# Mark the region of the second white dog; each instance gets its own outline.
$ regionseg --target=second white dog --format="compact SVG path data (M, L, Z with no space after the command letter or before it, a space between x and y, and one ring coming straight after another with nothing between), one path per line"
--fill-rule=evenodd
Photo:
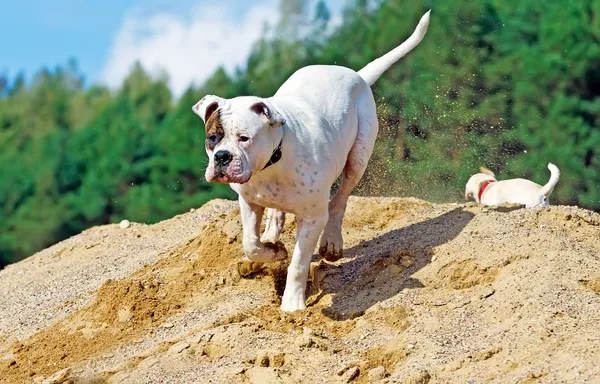
M549 197L559 180L560 172L558 168L553 164L549 162L548 167L551 173L550 181L543 186L526 179L513 179L500 181L496 180L494 173L487 169L482 167L480 169L481 173L477 173L470 178L466 185L465 192L465 199L474 198L476 202L486 205L497 205L507 203L511 203L524 204L527 208L539 206L545 207L549 205Z

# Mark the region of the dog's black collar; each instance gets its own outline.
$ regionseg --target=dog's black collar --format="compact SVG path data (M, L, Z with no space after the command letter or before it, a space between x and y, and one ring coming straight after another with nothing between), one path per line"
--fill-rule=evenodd
M282 156L282 152L281 150L283 138L282 139L277 148L273 151L272 155L267 163L263 168L262 170L263 170L272 165L276 163L280 160Z

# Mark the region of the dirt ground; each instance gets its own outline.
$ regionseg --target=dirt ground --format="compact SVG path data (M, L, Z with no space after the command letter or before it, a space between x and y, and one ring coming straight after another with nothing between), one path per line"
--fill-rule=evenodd
M525 209L509 205L492 209L469 204L432 204L416 199L384 198L352 198L344 222L345 257L334 264L313 258L308 310L289 315L278 310L285 274L285 263L270 266L248 278L239 278L236 266L242 254L238 203L216 200L196 210L151 226L133 223L128 229L113 225L93 228L0 271L0 383L343 383L347 382L432 383L600 383L600 215L582 209L557 206L544 209ZM293 248L295 223L289 215L283 240L289 252Z

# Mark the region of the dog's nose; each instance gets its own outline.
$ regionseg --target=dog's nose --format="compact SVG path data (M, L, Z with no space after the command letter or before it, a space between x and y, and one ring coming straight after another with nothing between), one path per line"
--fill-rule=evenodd
M228 151L222 150L220 150L216 152L214 156L215 164L221 166L227 166L231 161L233 156Z

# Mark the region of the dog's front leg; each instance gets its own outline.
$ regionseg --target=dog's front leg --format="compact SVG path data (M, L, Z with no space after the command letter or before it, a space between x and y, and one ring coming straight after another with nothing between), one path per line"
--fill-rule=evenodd
M305 290L312 257L318 239L328 219L327 215L317 217L297 218L297 241L288 270L285 289L282 299L281 310L289 312L306 309L306 305Z
M281 242L271 243L262 243L259 238L260 226L264 211L264 207L247 202L240 196L239 201L242 221L243 233L243 247L246 259L253 262L266 263L287 259L287 252L284 246Z

